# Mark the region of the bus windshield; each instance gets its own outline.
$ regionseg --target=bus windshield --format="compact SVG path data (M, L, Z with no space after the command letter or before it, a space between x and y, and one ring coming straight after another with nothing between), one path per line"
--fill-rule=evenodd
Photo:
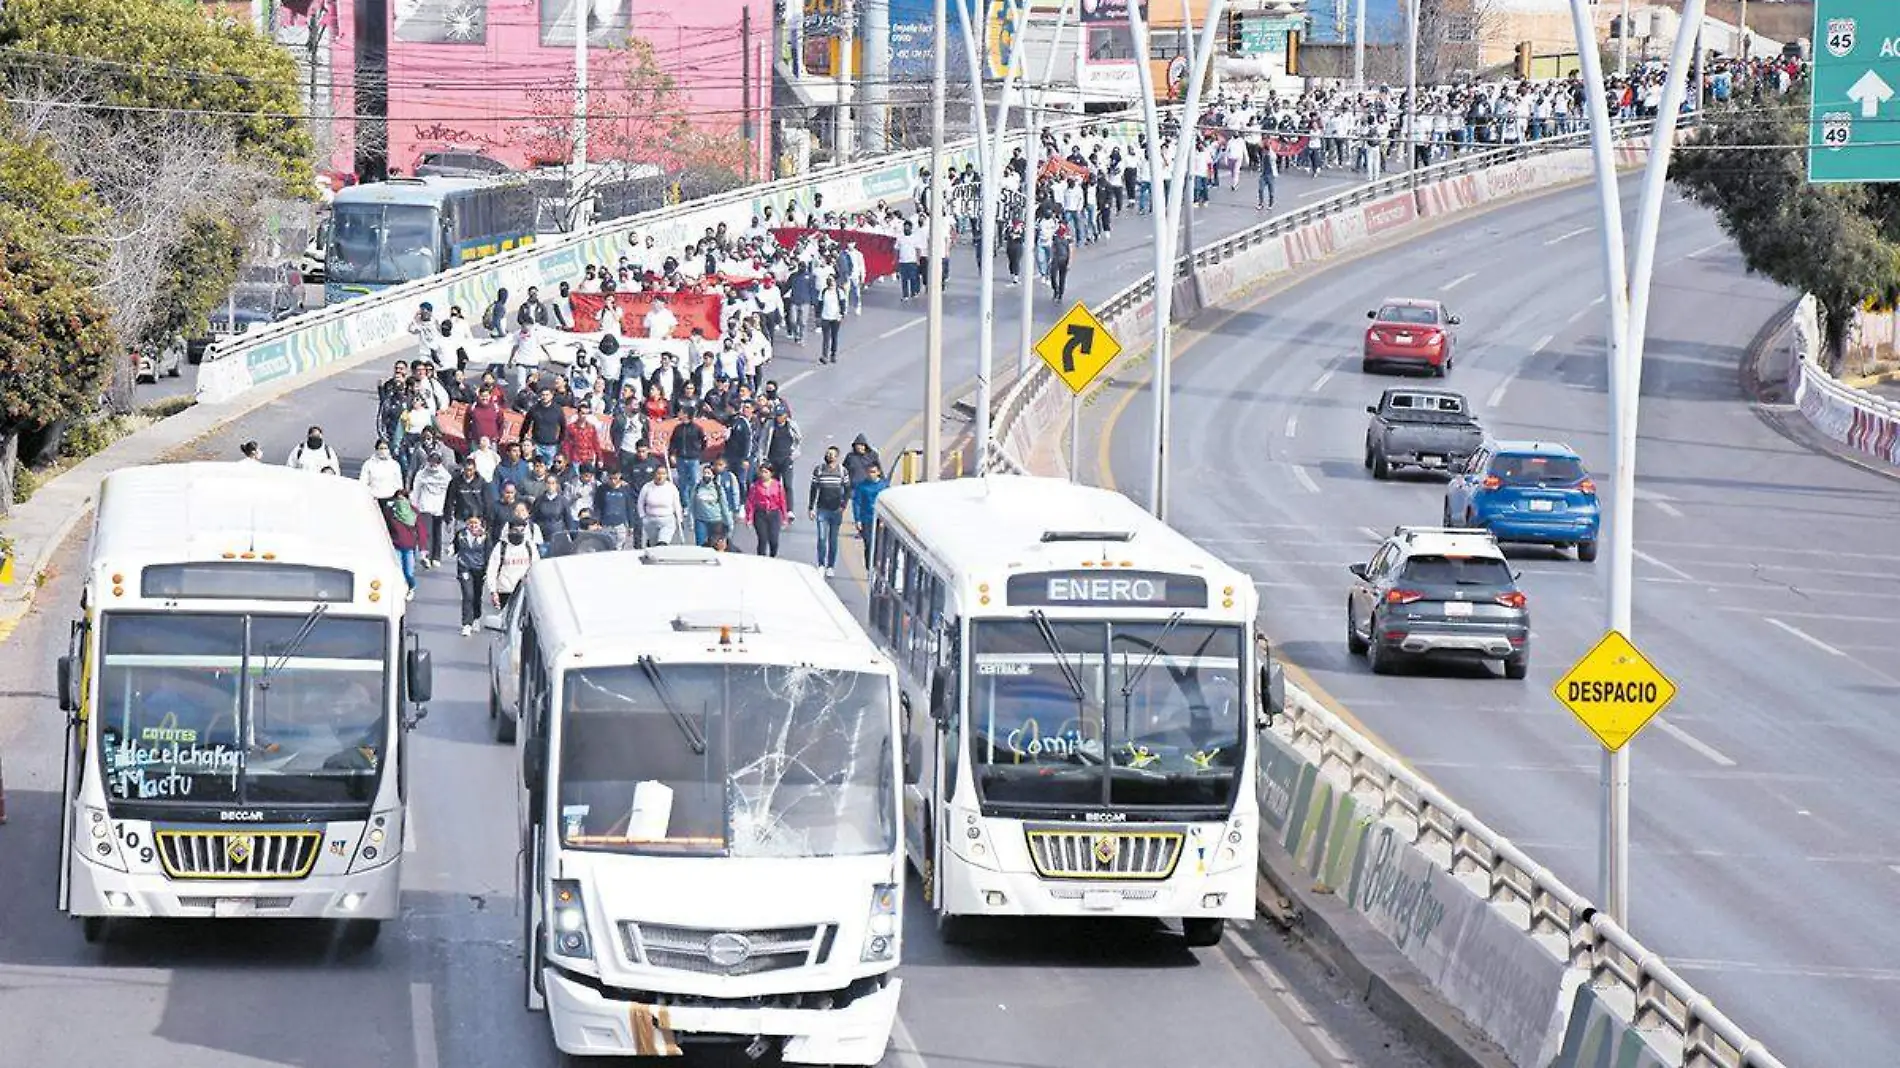
M973 766L983 802L1004 806L1228 808L1234 803L1245 746L1240 627L1180 621L1172 622L1059 622L1039 620L979 621L972 625L972 698L969 718Z
M384 757L388 719L386 685L387 630L383 620L330 618L321 611L302 616L189 613L107 613L104 618L102 669L94 712L100 719L100 756L108 797L114 801L271 804L366 802L373 799Z
M890 682L888 676L799 666L660 663L649 658L636 665L573 670L566 674L557 789L563 842L567 847L672 856L819 857L886 853L895 848L895 774L891 750Z
M438 232L436 208L422 205L341 204L333 208L330 249L325 281L389 285L426 277L442 269L437 250Z

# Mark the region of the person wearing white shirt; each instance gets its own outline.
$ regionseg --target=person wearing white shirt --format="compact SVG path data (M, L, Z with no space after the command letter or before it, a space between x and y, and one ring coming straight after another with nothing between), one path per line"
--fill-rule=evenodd
M404 481L401 467L392 455L390 443L379 440L376 445L374 455L363 463L358 478L378 501L386 501L403 488Z
M645 316L644 323L647 338L655 340L662 340L671 337L678 323L678 319L669 308L665 296L656 296L650 309Z
M854 241L847 246L845 253L851 259L851 290L848 296L855 307L858 315L863 316L862 296L864 288L870 284L867 273L868 265L864 254Z
M679 538L683 509L679 492L670 482L670 472L664 465L655 470L652 482L641 488L637 500L637 508L642 526L645 546L673 545Z

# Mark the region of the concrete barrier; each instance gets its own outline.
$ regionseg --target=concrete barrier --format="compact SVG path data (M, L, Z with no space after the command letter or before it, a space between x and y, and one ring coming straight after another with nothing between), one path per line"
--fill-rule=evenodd
M1756 368L1763 381L1774 381L1767 375L1780 368L1768 362L1785 360L1790 392L1794 404L1817 431L1859 455L1886 465L1900 466L1900 404L1834 379L1821 365L1821 333L1818 308L1811 295L1797 303L1792 318L1788 347L1766 346Z
M810 207L820 196L826 210L850 211L908 199L917 168L928 164L928 150L918 150L815 174L790 178L602 224L574 234L546 237L532 246L470 264L247 333L237 342L218 347L200 370L197 392L200 401L218 403L256 386L296 375L342 359L372 359L404 336L417 304L426 300L441 308L459 303L473 319L501 287L521 295L531 285L551 292L560 282L577 280L585 263L615 263L629 234L652 235L659 247L676 250L721 222L743 228L769 205L781 214L790 203ZM1091 116L1066 119L1049 125L1056 134L1088 127L1102 128L1106 136L1129 140L1141 130L1140 123L1117 117ZM959 168L976 159L973 139L946 145L947 165ZM1021 131L1010 135L1014 144L1021 143Z
M1576 989L1562 1046L1550 1068L1678 1068L1683 1063L1678 1042L1672 1050L1664 1035L1640 1030L1627 1021L1628 1012L1610 1005L1605 995L1588 984Z

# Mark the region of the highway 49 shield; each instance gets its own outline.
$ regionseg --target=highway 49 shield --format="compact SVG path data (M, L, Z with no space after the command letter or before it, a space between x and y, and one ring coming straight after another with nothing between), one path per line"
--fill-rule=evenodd
M1851 144L1852 118L1851 114L1842 112L1823 115L1821 135L1823 146L1832 149L1841 149Z
M1852 52L1857 42L1857 26L1855 18L1829 18L1827 25L1826 46L1831 55L1837 58L1844 58Z

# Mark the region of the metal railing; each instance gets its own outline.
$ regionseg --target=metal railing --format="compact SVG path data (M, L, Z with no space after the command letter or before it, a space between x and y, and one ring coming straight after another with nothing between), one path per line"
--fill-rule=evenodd
M1516 921L1527 936L1550 935L1563 938L1571 966L1586 969L1592 986L1626 994L1632 1003L1631 1024L1640 1029L1662 1029L1682 1043L1684 1068L1784 1068L1781 1062L1624 929L1511 842L1298 689L1289 686L1287 711L1271 728L1373 805L1379 816L1411 825L1414 846L1444 862L1448 873L1482 879L1487 901ZM1190 266L1208 266L1327 217L1431 183L1557 151L1586 147L1588 134L1575 134L1457 158L1350 189L1198 248L1176 260L1174 280L1187 278ZM1017 378L999 399L995 423L998 441L1043 389L1054 388L1055 376L1038 366ZM1150 273L1094 308L1101 320L1112 321L1154 297L1155 276ZM1649 134L1652 123L1619 125L1616 140L1627 143ZM1013 460L995 448L985 462L992 468L1020 470ZM1829 380L1818 386L1842 394L1862 392ZM1900 419L1900 406L1881 401L1891 418ZM1144 337L1128 345L1132 353L1149 347Z

